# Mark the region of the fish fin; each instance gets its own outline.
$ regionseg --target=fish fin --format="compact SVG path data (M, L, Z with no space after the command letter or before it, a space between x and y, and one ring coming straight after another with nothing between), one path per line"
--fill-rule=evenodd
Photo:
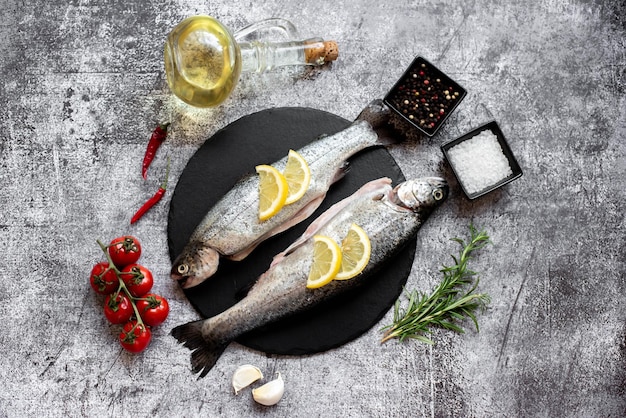
M204 320L200 320L181 325L176 327L171 330L171 335L180 343L192 350L191 357L192 371L195 373L200 373L199 378L203 378L212 368L228 345L228 343L210 341L205 339L202 332Z
M345 160L347 161L343 161L341 165L335 174L330 184L334 184L340 180L347 175L347 173L351 170L351 166L349 161Z
M259 239L252 244L241 251L226 257L228 259L232 261L241 261L244 259L253 252L256 247L261 244L262 241L268 238L270 237L265 238L263 235L262 239Z

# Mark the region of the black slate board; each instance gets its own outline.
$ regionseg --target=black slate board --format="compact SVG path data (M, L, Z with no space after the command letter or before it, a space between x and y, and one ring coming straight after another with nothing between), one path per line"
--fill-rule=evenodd
M285 155L290 148L297 149L320 136L332 134L348 126L350 122L330 113L308 108L275 108L258 112L237 120L215 134L203 144L189 161L179 179L171 200L168 221L168 241L170 257L172 261L181 253L188 239L207 211L245 174L253 172L256 165L274 162ZM271 354L298 355L317 353L342 345L358 337L375 325L390 308L400 294L410 272L415 250L416 239L412 239L405 248L367 283L355 291L341 296L312 310L273 324L240 337L237 341L245 346ZM257 277L267 269L273 256L284 249L305 231L307 225L332 204L351 194L367 181L386 176L391 178L395 184L404 180L403 174L386 149L377 147L360 152L350 160L350 170L346 176L332 187L321 207L308 219L290 230L263 243L247 258L239 263L222 259L217 274L200 285L184 291L193 306L204 317L214 316L231 306L244 296Z

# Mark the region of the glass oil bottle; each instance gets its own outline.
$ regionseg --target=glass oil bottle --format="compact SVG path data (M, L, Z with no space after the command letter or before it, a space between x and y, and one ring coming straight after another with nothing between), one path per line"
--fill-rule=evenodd
M309 65L318 66L337 59L338 53L337 44L333 41L324 41L318 38L303 40L293 40L297 35L297 30L290 22L283 19L271 18L251 25L233 34L214 17L200 15L188 18L179 23L170 33L167 38L164 52L165 68L168 84L174 94L188 104L198 107L210 107L219 105L229 96L236 85L242 72L254 72L261 73L281 66L294 65ZM262 29L278 29L289 38L285 42L243 41L248 37Z

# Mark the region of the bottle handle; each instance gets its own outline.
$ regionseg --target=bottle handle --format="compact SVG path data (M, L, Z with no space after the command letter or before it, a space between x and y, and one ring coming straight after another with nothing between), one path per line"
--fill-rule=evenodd
M253 23L235 32L233 36L236 41L239 42L250 35L256 32L267 29L278 29L291 40L294 40L298 38L298 32L296 27L290 21L280 18L268 18L255 23Z

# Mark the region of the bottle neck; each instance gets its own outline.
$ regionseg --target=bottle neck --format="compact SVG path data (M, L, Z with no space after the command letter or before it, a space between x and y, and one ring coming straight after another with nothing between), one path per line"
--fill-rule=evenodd
M242 65L242 72L255 72L260 73L271 70L277 67L293 65L322 65L337 58L337 46L335 42L331 41L325 42L318 38L301 41L293 41L270 43L259 42L259 41L239 43L241 53Z

